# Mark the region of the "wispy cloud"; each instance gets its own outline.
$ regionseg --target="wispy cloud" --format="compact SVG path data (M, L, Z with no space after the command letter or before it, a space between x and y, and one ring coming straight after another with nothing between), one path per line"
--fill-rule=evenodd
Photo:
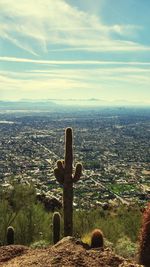
M93 14L89 14L88 12L82 11L62 0L17 0L1 0L0 4L1 14L1 36L13 43L17 46L33 54L37 54L42 51L47 53L52 44L59 44L69 47L66 49L74 49L92 51L143 51L150 50L150 46L139 44L132 40L132 36L137 32L141 30L141 27L136 25L120 25L116 24L112 25L107 25L101 22L100 17ZM130 41L127 39L130 38Z
M54 65L145 65L149 66L150 64L150 62L132 61L112 61L104 60L106 61L96 60L37 60L26 58L8 57L2 57L1 55L0 60L0 61L7 62L25 63L41 64Z
M83 1L87 7L81 10L80 5L74 6L81 1L65 0L1 0L0 5L1 15L0 32L4 48L3 55L0 59L2 69L1 74L1 81L0 98L5 99L8 97L12 99L21 98L55 98L59 95L59 98L88 98L97 97L112 100L118 98L132 99L136 98L144 101L150 97L149 85L150 83L150 66L149 55L150 47L148 39L141 38L147 34L142 28L145 24L137 25L137 19L125 20L121 24L121 14L119 20L113 19L113 22L108 19L102 20L101 4L108 1L98 0ZM100 9L96 12L96 2ZM93 7L88 10L88 3ZM140 38L135 38L142 33ZM27 51L30 55L24 52Z
M144 75L146 76L146 74L150 80L150 70L146 65L144 66L136 65L138 66L124 66L118 67L116 64L115 66L111 65L106 68L106 67L102 65L103 66L96 66L91 69L84 68L80 67L81 68L74 69L74 67L68 69L54 68L47 67L47 69L39 69L27 70L23 72L13 71L0 71L0 73L4 75L8 75L17 79L17 77L23 77L27 79L30 79L30 77L34 77L35 78L40 77L65 78L72 79L76 78L77 79L81 79L82 77L86 79L88 78L89 79L93 77L94 77L95 80L96 75L100 79L104 77L104 75L107 76L112 76L117 75L115 76L126 75L136 75L140 77ZM98 76L100 73L102 77Z
M67 95L70 90L74 90L85 89L87 85L87 83L83 81L78 81L74 79L70 78L66 78L58 77L57 78L45 77L39 76L34 79L31 76L25 77L18 76L17 78L13 75L5 74L7 75L2 74L4 75L0 75L0 99L7 99L9 95L9 99L28 98L40 99L55 98L57 94L58 95L63 98Z
M37 69L24 72L6 71L1 71L0 83L1 87L0 92L0 96L2 99L9 95L9 98L13 99L20 98L34 98L38 99L49 98L81 98L81 99L94 97L98 98L102 98L109 101L114 100L117 98L122 98L122 94L126 100L130 94L132 99L136 100L137 92L136 90L142 86L145 90L146 93L142 96L142 90L140 90L140 100L146 101L149 97L150 72L149 68L142 66L131 66L115 67L110 65L108 68L102 67L95 67L91 69L82 68L74 69L75 68L69 69L54 68L45 70L41 69L37 70ZM137 97L137 102L139 99L139 97Z

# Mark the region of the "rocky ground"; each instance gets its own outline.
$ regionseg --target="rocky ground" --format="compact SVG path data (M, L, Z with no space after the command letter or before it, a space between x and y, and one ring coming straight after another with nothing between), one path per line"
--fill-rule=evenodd
M116 255L109 249L87 249L82 246L80 242L70 237L66 237L68 238L64 238L54 246L49 247L44 249L33 249L23 246L19 245L15 245L7 246L0 247L0 267L36 267L34 266L41 267L39 266L46 267L66 267L64 266L71 267L134 267L141 266L131 262L130 262Z

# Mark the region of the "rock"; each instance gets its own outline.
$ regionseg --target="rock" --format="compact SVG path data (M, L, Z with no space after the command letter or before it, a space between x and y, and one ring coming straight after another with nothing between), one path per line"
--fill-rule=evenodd
M84 247L85 244L80 240L69 236L64 238L54 245L44 249L27 249L21 245L22 249L20 251L18 246L3 247L3 250L11 251L8 258L6 256L4 261L0 261L0 266L5 267L36 267L79 267L136 267L140 266L134 263L116 255L109 249L99 250L92 249L88 250ZM0 256L2 251L0 247ZM2 253L4 256L4 251Z
M7 246L1 246L0 249L0 263L3 262L8 261L10 259L14 258L14 257L22 255L27 252L28 248L28 247L20 245L11 245Z

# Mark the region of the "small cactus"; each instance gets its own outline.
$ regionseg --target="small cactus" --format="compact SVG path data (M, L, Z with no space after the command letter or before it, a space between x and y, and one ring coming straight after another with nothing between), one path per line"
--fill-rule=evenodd
M60 213L58 212L54 212L53 217L53 243L56 244L60 239Z
M11 226L10 225L7 229L7 245L11 245L14 244L14 228Z
M140 240L139 257L139 263L145 266L145 267L149 267L150 265L150 203L149 201L148 205L143 214L142 226L140 234Z
M54 173L55 176L57 181L63 186L63 203L64 223L64 236L72 236L73 232L73 183L76 183L80 178L82 174L82 165L79 163L77 164L75 169L75 173L73 175L73 163L72 134L72 128L67 128L65 132L65 160L61 160L57 161L57 168L55 168Z
M104 240L102 231L99 229L94 229L91 236L91 248L103 248L104 244Z

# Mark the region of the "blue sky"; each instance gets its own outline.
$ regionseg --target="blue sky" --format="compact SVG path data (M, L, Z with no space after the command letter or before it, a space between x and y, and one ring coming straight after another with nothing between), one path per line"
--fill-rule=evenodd
M32 99L87 99L96 98L113 103L124 102L128 101L133 103L150 104L150 0L144 0L54 0L1 0L0 5L1 16L0 31L1 35L0 48L0 100L7 100Z

